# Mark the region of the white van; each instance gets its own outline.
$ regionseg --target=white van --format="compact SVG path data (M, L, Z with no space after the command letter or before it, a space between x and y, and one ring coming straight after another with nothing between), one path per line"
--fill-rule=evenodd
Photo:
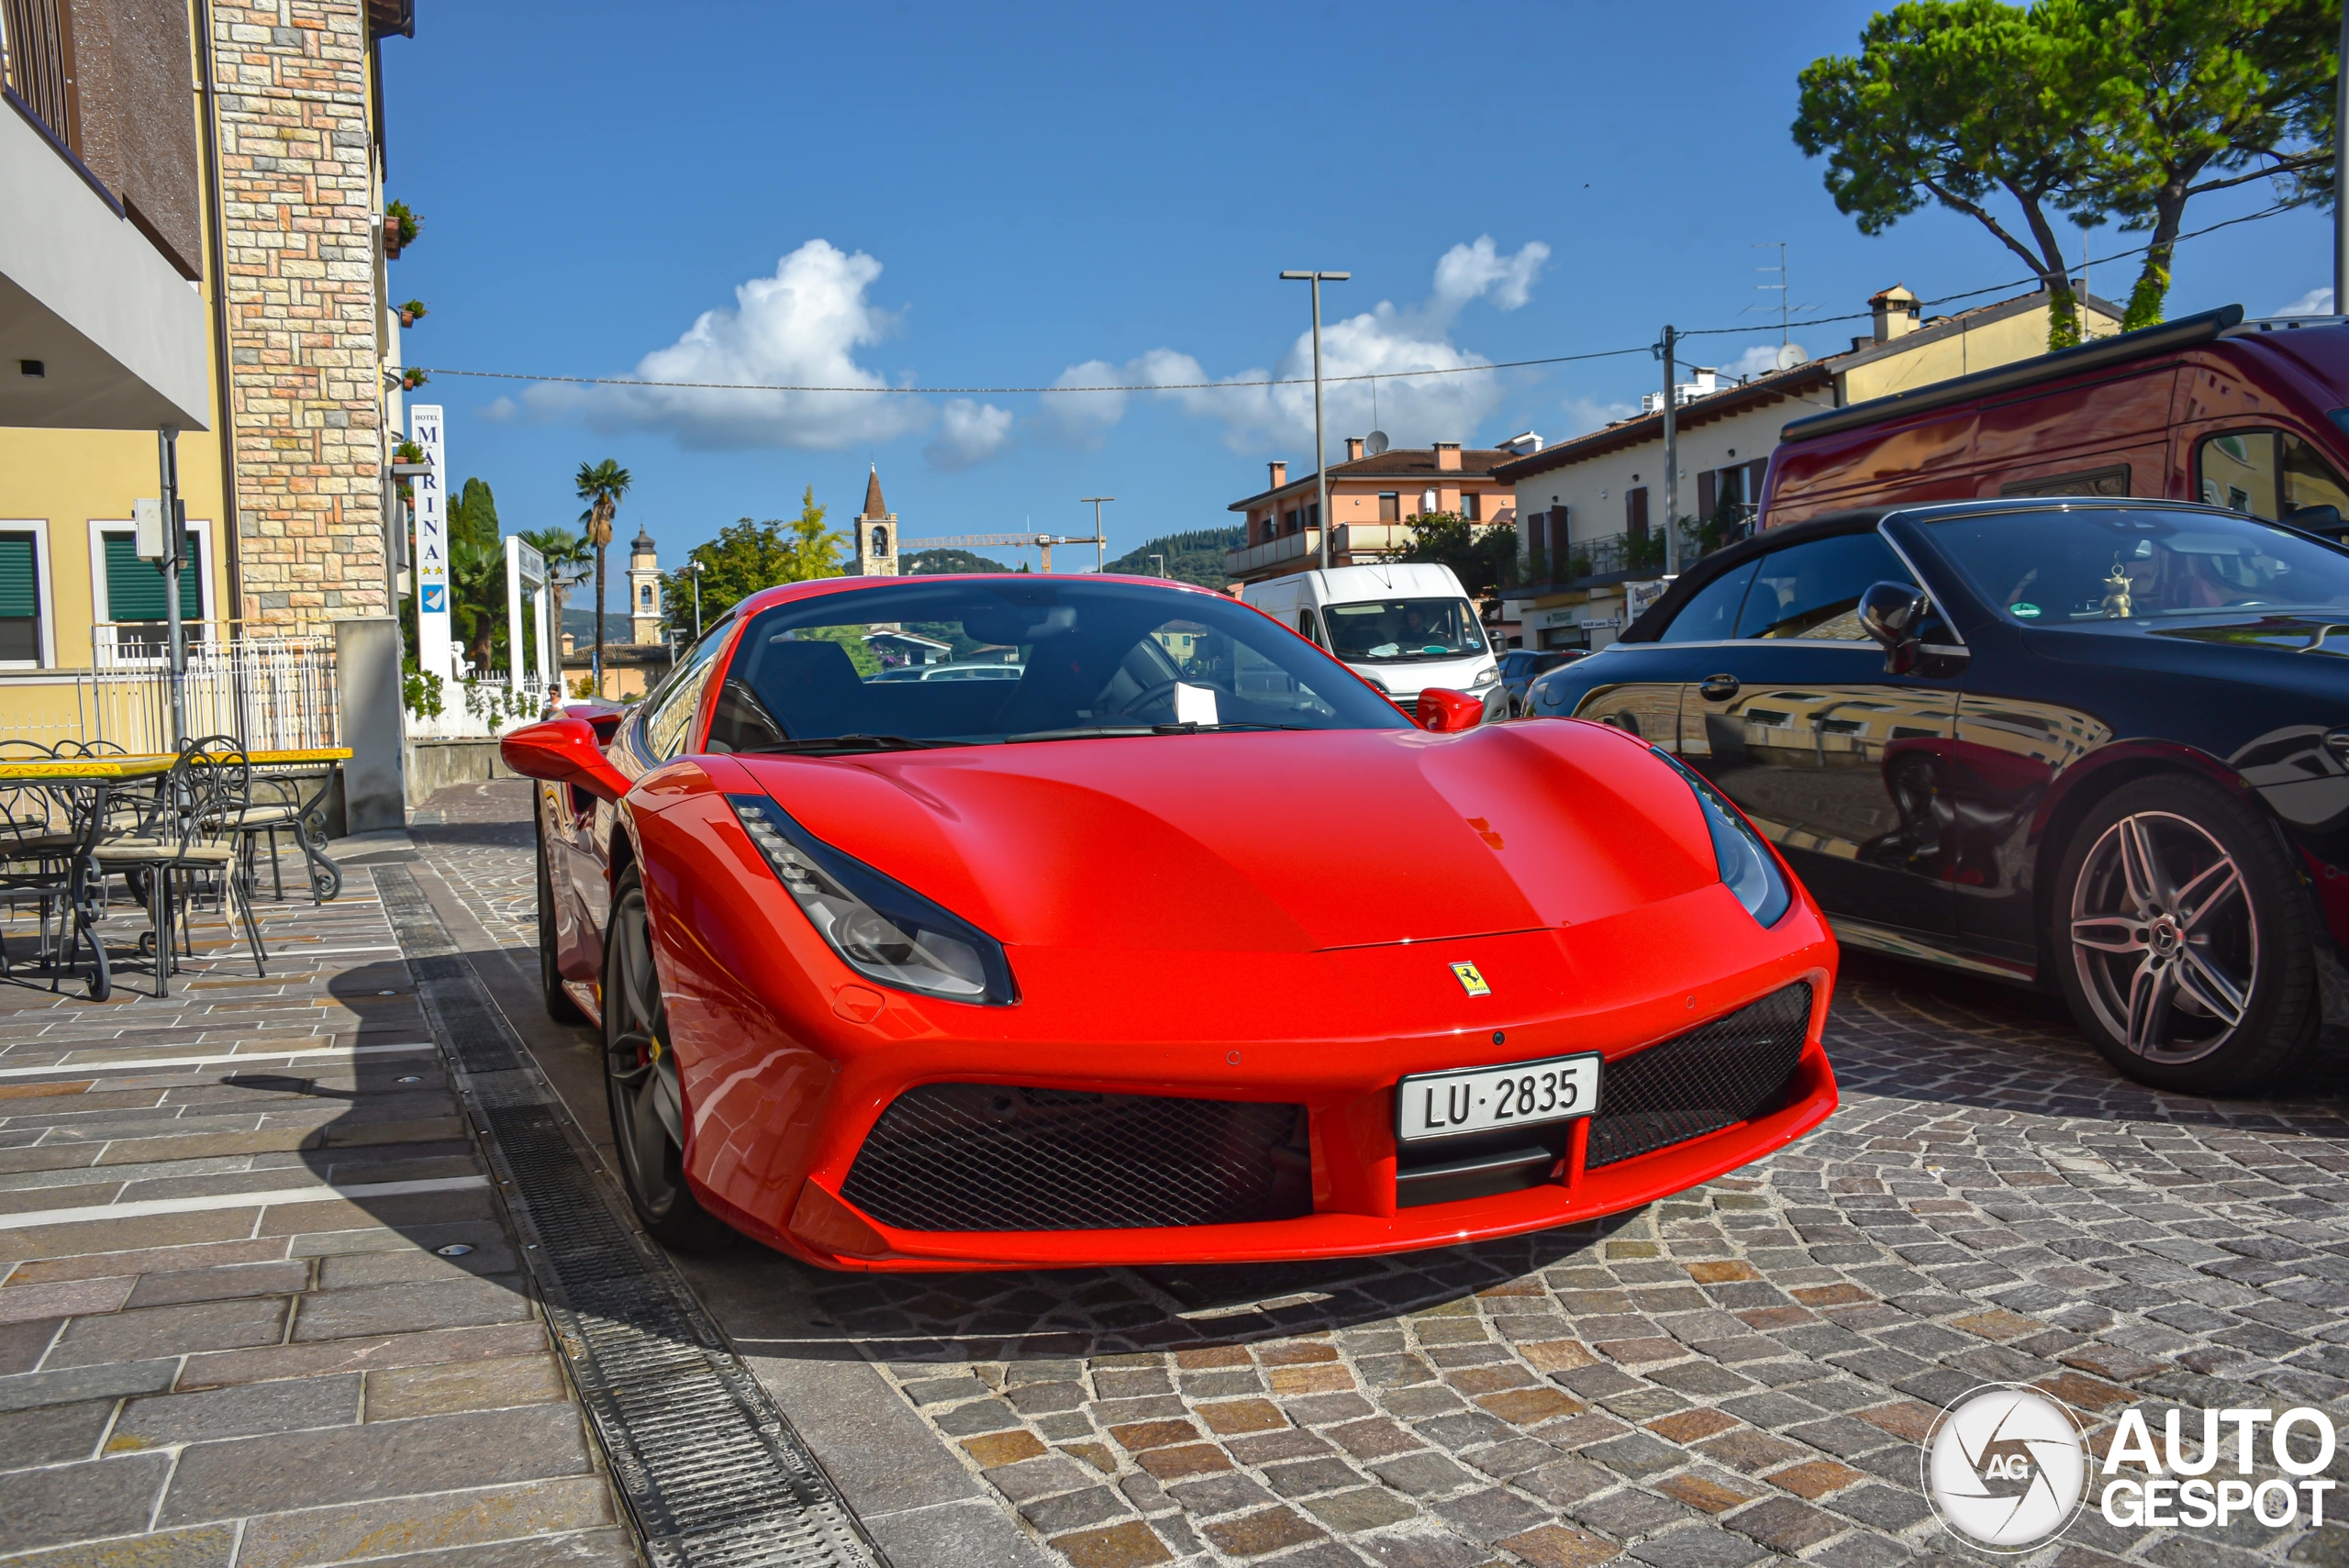
M1409 712L1422 689L1438 686L1482 697L1486 721L1508 717L1497 656L1483 632L1475 606L1451 568L1438 564L1386 563L1302 572L1242 586L1241 601L1288 625L1334 654Z

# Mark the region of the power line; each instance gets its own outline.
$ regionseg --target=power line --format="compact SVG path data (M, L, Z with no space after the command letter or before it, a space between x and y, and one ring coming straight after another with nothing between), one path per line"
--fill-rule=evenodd
M886 395L995 395L1114 394L1232 390L1312 384L1311 376L1174 384L1073 385L846 385L703 383L627 377L589 377L427 366L416 366L429 374L580 385L784 393ZM1653 353L1651 344L1606 350L1410 371L1389 371L1323 377L1324 384L1403 379L1486 373ZM1920 301L1920 306L1940 306L2029 284L2042 284L2043 280L2035 275ZM2174 244L2240 224L2261 220L2294 209L2294 204L2279 203L2258 212L2232 218L2176 236ZM1680 330L1675 336L1766 335L1770 328L1747 325ZM2143 254L2154 248L2150 244L2082 261L2083 267ZM1806 326L1870 318L1874 312L1863 311L1838 316L1807 318Z

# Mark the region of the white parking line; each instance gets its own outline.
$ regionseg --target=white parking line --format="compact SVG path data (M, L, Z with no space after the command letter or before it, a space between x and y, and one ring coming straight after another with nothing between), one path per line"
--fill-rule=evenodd
M141 1200L113 1204L0 1214L0 1230L100 1220L341 1200L363 1202L372 1198L484 1188L489 1184L486 1176L475 1175L330 1186L327 1185Z
M431 1041L354 1046L342 1046L144 1059L107 1059L65 1062L49 1065L0 1068L0 1078L16 1078L99 1071L211 1065L233 1063L258 1065L294 1061L344 1060L371 1055L410 1054L438 1051Z

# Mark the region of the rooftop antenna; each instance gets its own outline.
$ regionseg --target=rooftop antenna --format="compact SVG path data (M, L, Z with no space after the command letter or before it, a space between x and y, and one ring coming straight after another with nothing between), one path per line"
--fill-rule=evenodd
M1754 285L1758 291L1780 293L1780 300L1774 306L1766 304L1747 307L1743 313L1766 313L1774 309L1781 316L1781 335L1782 350L1790 345L1790 318L1793 314L1817 309L1818 306L1810 304L1796 305L1790 303L1787 261L1787 242L1754 242L1751 248L1777 250L1779 259L1776 266L1765 265L1753 269L1759 272L1777 274L1779 281L1775 284ZM1787 362L1782 353L1780 368L1787 368L1789 363L1800 363L1800 359Z

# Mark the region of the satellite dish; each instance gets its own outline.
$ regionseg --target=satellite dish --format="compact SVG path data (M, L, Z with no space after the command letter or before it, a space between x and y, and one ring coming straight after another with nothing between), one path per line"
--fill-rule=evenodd
M1789 370L1806 361L1809 358L1807 351L1800 346L1791 342L1782 345L1776 357L1776 368L1781 371Z
M1365 439L1364 447L1366 454L1374 456L1382 454L1389 449L1390 441L1386 433L1382 430L1373 429Z

